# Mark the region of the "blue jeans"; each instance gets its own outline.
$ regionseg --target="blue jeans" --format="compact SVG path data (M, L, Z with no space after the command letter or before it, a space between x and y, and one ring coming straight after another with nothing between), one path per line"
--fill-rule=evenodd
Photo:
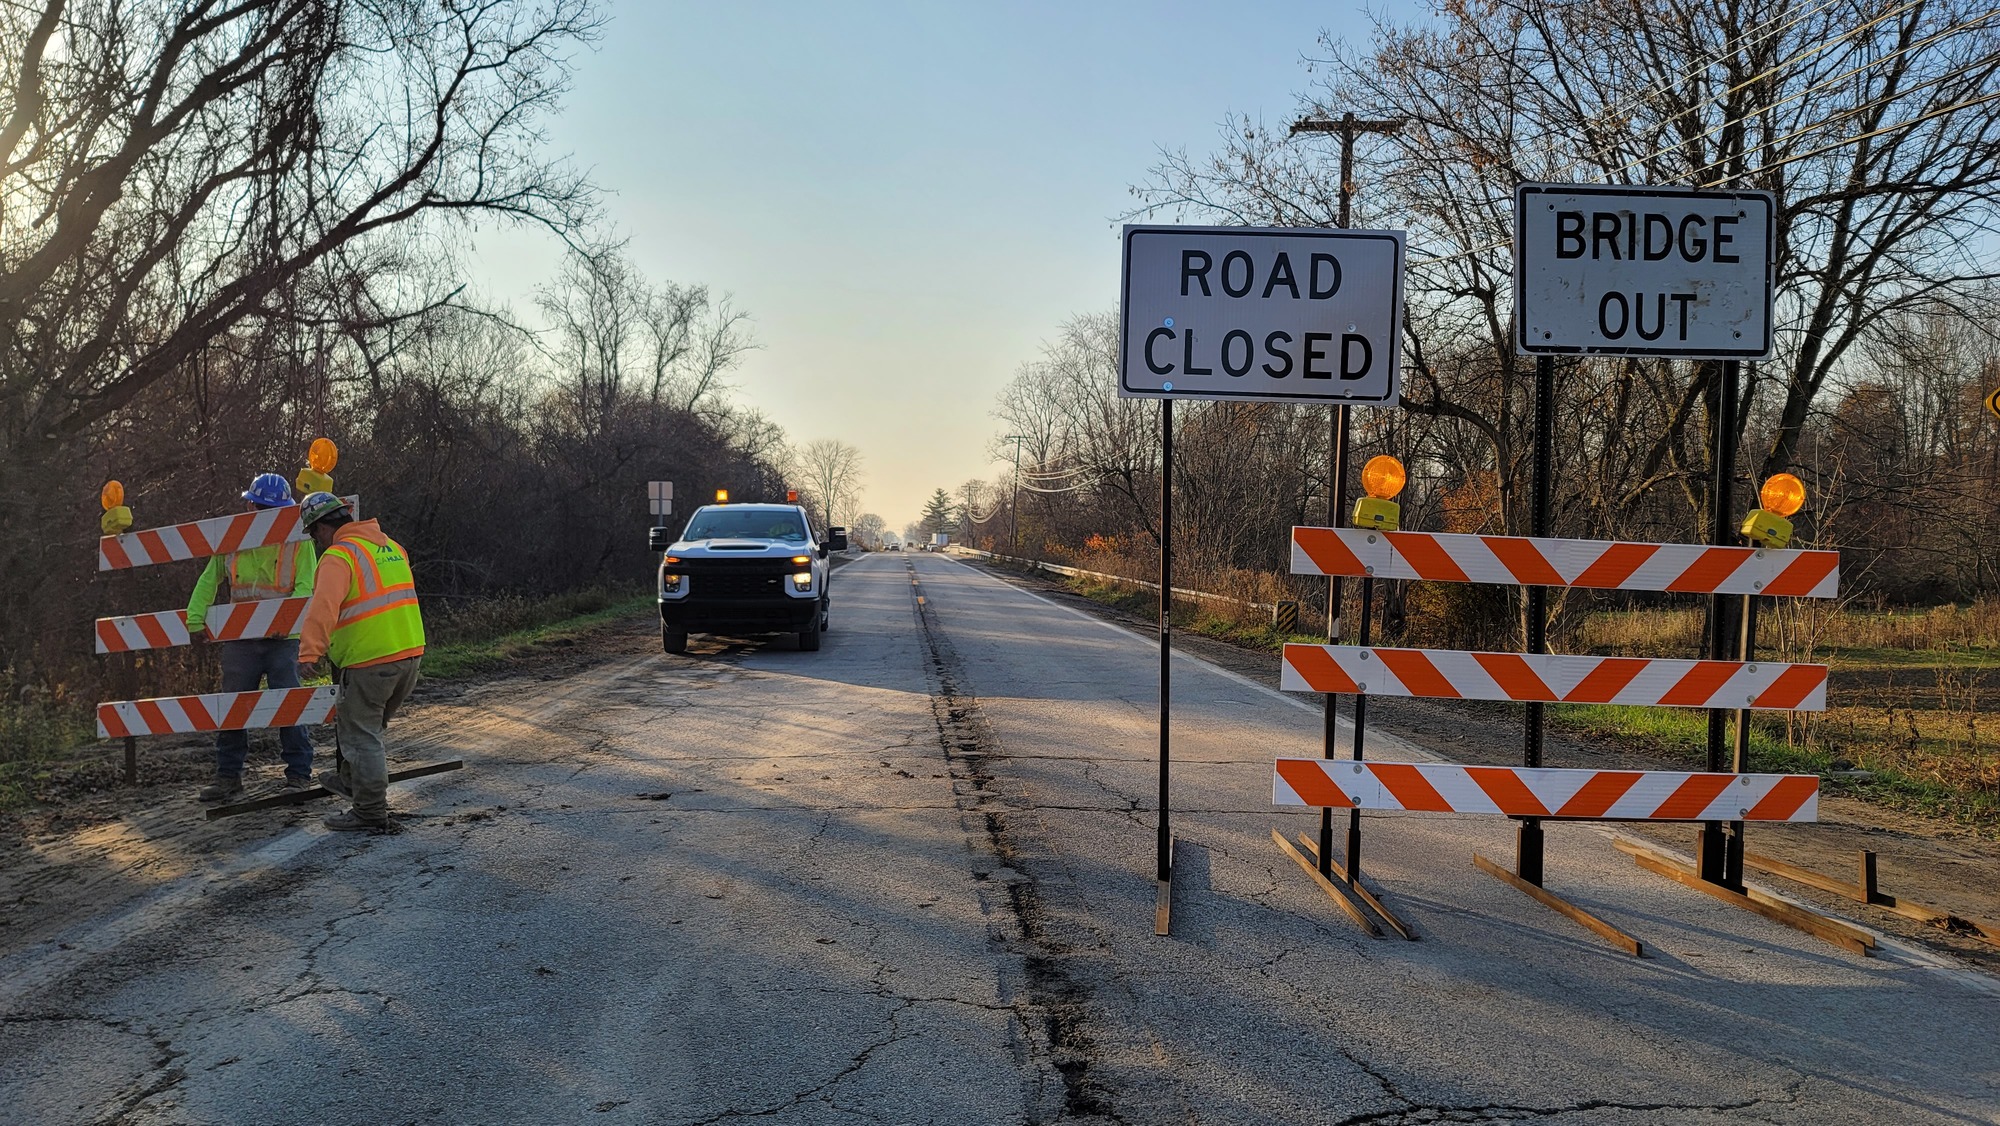
M271 690L300 687L298 668L299 641L294 637L222 642L222 692L256 691L265 680ZM304 727L296 726L279 729L281 752L288 776L310 779L314 748ZM244 773L248 747L247 731L229 730L216 733L217 775L239 777Z

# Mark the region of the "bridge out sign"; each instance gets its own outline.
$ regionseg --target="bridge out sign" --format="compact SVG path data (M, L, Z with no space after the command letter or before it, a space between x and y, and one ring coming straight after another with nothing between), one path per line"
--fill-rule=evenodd
M1120 335L1120 397L1394 404L1399 394L1403 253L1402 232L1315 229L1126 225Z
M1774 198L1769 192L1541 184L1522 184L1515 195L1515 317L1518 349L1524 353L1645 355L1697 359L1765 359L1771 354L1774 277Z

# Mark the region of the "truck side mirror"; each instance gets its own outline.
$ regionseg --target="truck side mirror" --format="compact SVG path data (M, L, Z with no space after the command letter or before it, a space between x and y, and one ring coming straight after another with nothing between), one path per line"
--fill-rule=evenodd
M656 526L649 529L648 536L648 549L652 551L666 551L675 540L671 531L668 527Z
M828 545L832 551L843 551L848 550L847 528L842 527L829 527L828 532Z

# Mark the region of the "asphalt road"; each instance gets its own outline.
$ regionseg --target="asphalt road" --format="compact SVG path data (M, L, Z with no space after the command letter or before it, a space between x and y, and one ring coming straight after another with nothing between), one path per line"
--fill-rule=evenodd
M869 1123L2000 1122L2000 991L1990 979L1892 944L1866 960L1638 870L1597 826L1551 826L1548 884L1647 942L1648 957L1631 959L1470 866L1471 851L1510 856L1510 825L1477 817L1368 817L1364 864L1422 941L1366 937L1269 841L1270 830L1313 831L1318 815L1270 809L1270 758L1319 751L1317 700L1291 699L1187 657L1175 661L1174 828L1180 839L1173 936L1153 936L1157 645L935 555L867 556L840 571L824 650L696 638L687 657L622 657L558 681L517 681L429 706L402 729L405 743L464 756L468 769L395 789L409 831L379 838L286 828L126 907L0 958L0 1121L28 1123ZM1413 757L1418 750L1371 734L1370 757Z

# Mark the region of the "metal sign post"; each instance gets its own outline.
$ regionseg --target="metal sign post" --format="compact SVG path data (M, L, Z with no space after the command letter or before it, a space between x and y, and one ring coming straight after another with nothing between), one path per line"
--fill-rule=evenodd
M1352 404L1390 405L1399 401L1404 235L1389 231L1129 225L1124 228L1118 396L1162 399L1160 679L1160 754L1156 934L1169 933L1173 840L1170 830L1170 696L1172 521L1172 401L1177 398L1337 404L1336 433L1344 433L1345 406ZM1330 503L1339 517L1341 482L1330 481ZM1333 451L1335 477L1342 477L1342 442ZM1329 739L1335 718L1329 699L1326 720Z

